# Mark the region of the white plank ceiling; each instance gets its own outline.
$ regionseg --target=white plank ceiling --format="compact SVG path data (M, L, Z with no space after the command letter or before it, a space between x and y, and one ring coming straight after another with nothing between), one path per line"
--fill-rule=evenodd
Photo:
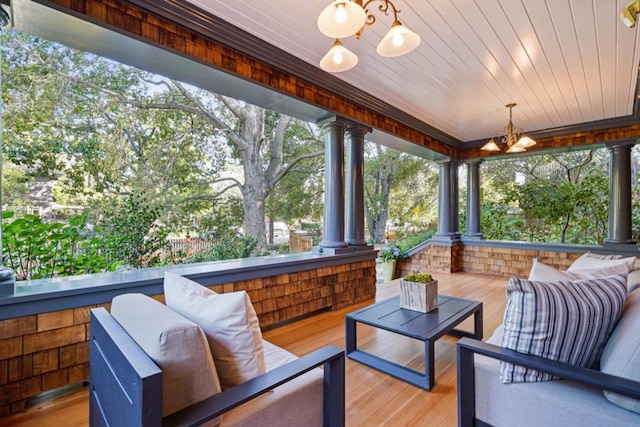
M421 36L422 42L416 50L402 57L384 58L376 54L376 45L388 29L391 18L376 10L377 23L366 28L361 39L345 38L342 43L359 57L358 66L336 76L462 141L470 141L487 138L505 126L508 120L507 102L517 102L513 119L515 125L530 132L631 115L634 105L639 59L638 30L625 27L619 19L620 11L630 0L395 0L401 22ZM332 44L332 40L322 35L316 25L317 15L331 0L187 0L279 48L317 66L320 60ZM374 9L383 1L377 0L369 8Z

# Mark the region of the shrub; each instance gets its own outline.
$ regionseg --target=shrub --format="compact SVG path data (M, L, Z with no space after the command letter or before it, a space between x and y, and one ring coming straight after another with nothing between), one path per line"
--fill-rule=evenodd
M239 237L231 236L223 236L213 245L209 248L196 254L191 257L184 260L185 263L189 263L213 261L244 258L261 255L258 251L258 239L248 236Z

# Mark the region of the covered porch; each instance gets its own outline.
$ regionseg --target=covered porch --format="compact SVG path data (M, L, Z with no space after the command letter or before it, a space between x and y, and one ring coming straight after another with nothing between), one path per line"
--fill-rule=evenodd
M193 61L187 69L175 64L172 71L198 82L201 71L215 72L222 82L254 102L321 123L326 127L325 235L316 252L300 259L285 257L272 265L238 266L232 273L218 271L218 267L201 266L187 274L220 291L248 290L258 312L266 339L298 355L327 344L344 347L344 315L353 310L397 293L397 281L375 286L374 274L375 252L364 242L362 171L362 145L365 138L440 162L438 234L435 239L414 249L400 265L399 275L415 271L430 271L439 279L441 293L484 302L484 334L486 338L502 320L507 276L525 277L534 257L562 269L590 247L483 241L479 221L480 163L488 156L479 149L484 141L457 139L342 81L325 74L211 14L196 14L185 2L105 1L72 2L55 0L34 2L42 12L41 5L54 8L57 12L99 25L100 32L87 42L99 42L105 28L125 38L143 42L154 49L153 66L161 67L162 58L182 57ZM105 304L116 294L140 290L149 295L159 295L159 275L154 271L110 277L97 285L102 293L89 296L89 287L79 292L74 281L58 280L42 283L39 291L20 294L1 302L3 329L0 367L6 374L0 377L0 415L14 414L0 418L0 425L28 425L32 422L70 425L72 419L85 426L88 408L86 390L45 403L28 408L31 396L88 379L88 308ZM455 338L445 337L436 344L436 387L429 393L353 362L347 361L347 425L418 424L427 419L435 425L454 425L457 420ZM579 149L591 146L609 146L611 151L610 223L608 245L596 248L603 253L638 255L637 247L631 237L630 149L640 136L635 85L631 93L631 113L604 120L539 130L533 152ZM362 331L363 344L384 353L402 349L392 356L417 368L420 364L422 346L378 331ZM467 235L459 233L457 167L469 168ZM125 55L134 63L145 56L132 50ZM37 33L38 20L29 27ZM41 292L51 292L50 298L42 298ZM73 33L61 38L78 38Z

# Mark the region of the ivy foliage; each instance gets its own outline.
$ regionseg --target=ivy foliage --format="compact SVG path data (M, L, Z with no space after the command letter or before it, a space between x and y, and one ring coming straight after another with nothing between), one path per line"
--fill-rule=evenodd
M26 280L100 272L113 269L107 258L103 240L88 233L87 224L87 217L82 215L76 216L67 223L54 222L45 224L37 215L26 215L20 218L14 218L14 212L4 212L2 216L5 221L2 236L4 263L15 271L18 280Z

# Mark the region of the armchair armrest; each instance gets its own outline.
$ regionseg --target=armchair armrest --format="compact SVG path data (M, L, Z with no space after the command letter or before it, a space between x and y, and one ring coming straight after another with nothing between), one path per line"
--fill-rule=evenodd
M163 418L163 426L195 426L219 416L275 388L320 366L324 365L324 426L344 426L345 420L345 379L344 375L345 363L344 351L332 345L329 345L299 358L275 369L218 394L212 396Z
M474 355L478 354L502 361L512 363L543 372L592 387L613 392L635 398L640 399L640 382L604 373L591 369L583 368L537 356L524 354L505 348L469 338L462 338L457 345L457 364L458 404L458 417L460 426L469 426L474 425L475 413L475 384Z

